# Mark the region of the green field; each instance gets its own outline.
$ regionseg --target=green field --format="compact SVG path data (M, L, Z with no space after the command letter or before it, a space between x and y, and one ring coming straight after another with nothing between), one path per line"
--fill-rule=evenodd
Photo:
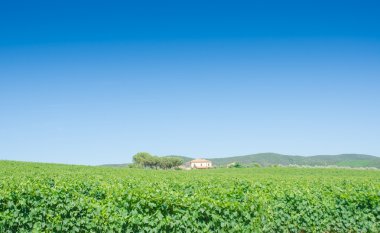
M149 170L122 168L78 166L0 161L0 232L226 232L380 232L380 170L278 168L253 168L197 170L188 171L170 170Z

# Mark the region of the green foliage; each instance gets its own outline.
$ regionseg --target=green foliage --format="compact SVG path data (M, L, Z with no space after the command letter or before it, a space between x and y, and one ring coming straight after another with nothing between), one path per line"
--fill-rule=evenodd
M132 167L139 168L137 167L153 168L158 169L156 168L165 169L169 169L177 167L183 164L183 162L180 158L176 157L163 157L153 156L146 152L140 152L133 156L134 166L130 166Z
M161 157L159 158L158 159L159 163L158 163L160 168L165 169L170 169L176 167L177 167L183 164L182 160L178 158L172 157Z
M243 168L243 167L240 163L236 162L230 164L229 163L228 168Z
M194 159L195 158L185 157L187 156L172 155L169 155L164 157L168 157L181 159L180 160L184 163L188 162Z
M122 168L96 167L12 162L0 161L0 232L380 232L380 171L372 170L316 169L288 168L267 168L217 169L184 171L168 170L149 170Z
M133 156L133 162L140 165L144 166L148 166L153 163L153 159L154 157L150 154L146 152L140 152Z

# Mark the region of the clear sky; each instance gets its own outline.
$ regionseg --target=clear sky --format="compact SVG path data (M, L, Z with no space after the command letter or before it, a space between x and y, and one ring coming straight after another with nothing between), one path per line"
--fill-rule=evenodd
M157 155L175 154L196 157L219 157L264 152L304 155L352 153L380 154L380 1L219 1L67 1L3 1L0 6L0 159L84 164L127 163L136 152L147 151Z

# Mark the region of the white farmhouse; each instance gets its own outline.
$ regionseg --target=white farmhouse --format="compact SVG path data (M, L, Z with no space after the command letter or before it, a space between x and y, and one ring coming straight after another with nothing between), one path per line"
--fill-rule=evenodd
M189 162L191 168L196 169L205 169L212 168L212 162L208 160L204 159L195 159Z

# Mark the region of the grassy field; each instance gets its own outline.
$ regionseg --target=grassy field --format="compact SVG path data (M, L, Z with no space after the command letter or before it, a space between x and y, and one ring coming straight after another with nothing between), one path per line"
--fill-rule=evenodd
M0 232L172 232L380 232L380 170L279 168L253 168L180 171L174 170L144 170L123 168L95 167L0 161Z

